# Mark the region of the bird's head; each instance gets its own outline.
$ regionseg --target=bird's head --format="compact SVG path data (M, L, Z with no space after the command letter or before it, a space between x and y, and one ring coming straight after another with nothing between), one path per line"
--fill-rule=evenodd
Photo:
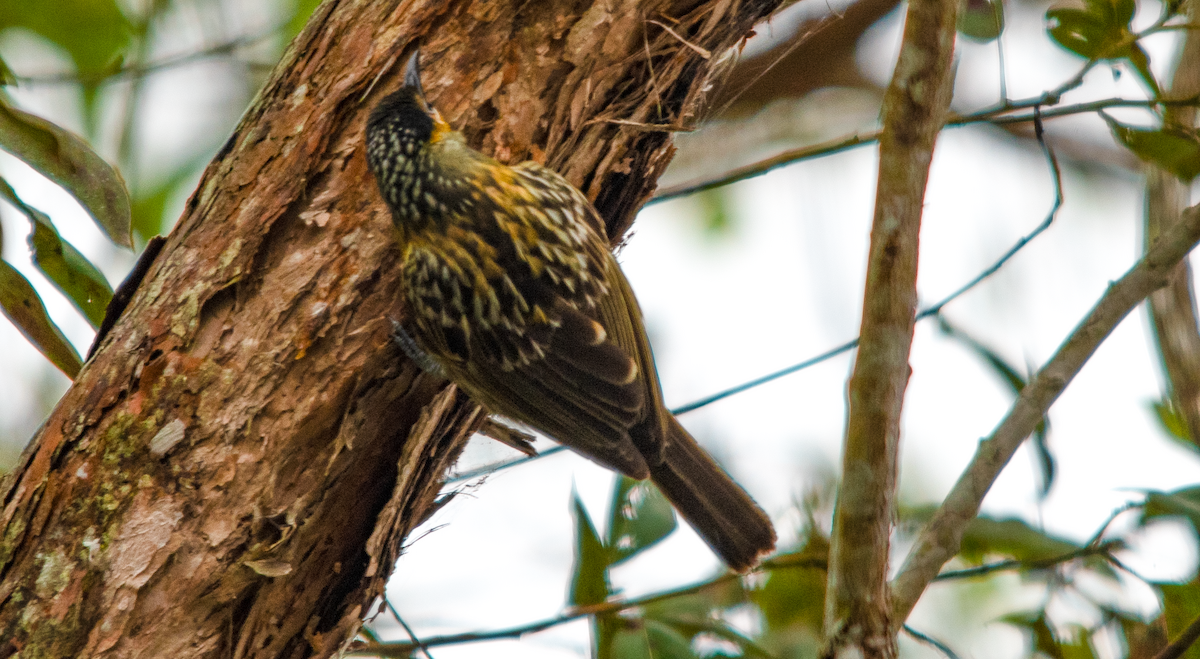
M454 161L439 153L449 147L453 151L459 150L462 139L427 101L421 84L418 51L411 55L405 67L403 87L386 97L371 111L366 130L368 163L378 183L382 194L395 214L406 218L426 215L430 209L419 208L425 198L422 192L434 192L429 189L440 181L446 181L448 172L434 170L445 169L445 163Z
M452 131L437 111L427 101L421 83L419 65L419 50L409 57L405 67L403 87L384 98L371 113L367 126L368 143L373 146L376 142L389 141L399 145L408 154L431 142L437 141Z

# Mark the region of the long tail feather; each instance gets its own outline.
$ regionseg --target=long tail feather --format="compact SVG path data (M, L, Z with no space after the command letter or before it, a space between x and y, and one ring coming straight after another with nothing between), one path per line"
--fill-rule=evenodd
M732 570L743 572L753 567L761 556L774 550L776 536L769 517L696 442L673 417L668 424L663 463L651 466L651 479L699 534Z

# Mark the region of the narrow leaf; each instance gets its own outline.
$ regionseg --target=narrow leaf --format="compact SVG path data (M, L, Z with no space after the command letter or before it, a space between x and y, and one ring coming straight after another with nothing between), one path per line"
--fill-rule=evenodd
M689 639L666 623L648 618L645 622L645 630L653 657L657 659L696 659L696 653L692 651Z
M124 182L119 173L91 149L83 139L52 123L28 113L12 108L0 98L0 148L16 156L72 194L84 207L113 242L126 247L132 247L130 199Z
M1019 519L997 519L981 516L971 521L964 535L959 555L968 562L980 564L987 555L999 555L1022 561L1052 560L1080 549L1080 545L1038 529ZM1102 576L1115 577L1113 569L1102 556L1092 556L1080 560L1093 572Z
M1200 138L1192 131L1177 127L1165 127L1161 129L1147 129L1122 125L1110 117L1102 114L1117 139L1142 159L1157 165L1170 172L1186 183L1192 181L1200 172Z
M1026 385L1028 379L996 352L965 332L955 327L943 317L939 316L939 328L945 334L957 340L986 362L992 369L1009 387L1013 393L1019 395ZM1037 456L1040 473L1039 495L1044 498L1049 492L1053 484L1056 472L1056 462L1048 443L1049 433L1049 420L1044 416L1035 428L1033 446Z
M1134 69L1139 77L1145 84L1151 93L1153 98L1159 98L1161 94L1160 88L1156 79L1150 67L1150 59L1149 54L1136 42L1130 46L1126 59Z
M1054 635L1044 610L1035 615L1027 613L1018 613L1002 616L1001 621L1023 629L1030 633L1033 641L1033 649L1053 659L1065 659L1063 651Z
M1198 537L1200 537L1200 485L1167 492L1148 492L1143 508L1141 521L1143 524L1147 521L1163 517L1178 517L1187 520L1192 526Z
M0 261L0 309L27 339L60 370L72 379L77 375L82 365L79 355L51 319L35 290L26 278L8 263Z
M703 617L683 619L654 616L649 617L667 624L687 638L693 639L697 634L706 633L736 645L740 652L740 656L761 659L773 659L774 655L755 641L727 623L723 619L709 615Z
M11 86L17 84L17 80L15 75L10 68L2 58L0 58L0 87L7 86Z
M575 607L605 602L611 592L607 576L608 563L606 549L600 541L598 534L577 493L572 492L572 511L576 524L576 553L568 602Z
M1200 451L1200 447L1194 442L1185 417L1181 414L1179 406L1174 398L1173 394L1164 394L1160 401L1149 400L1148 404L1153 412L1161 428L1171 440L1192 451Z
M655 486L647 481L638 481L621 475L615 483L613 499L610 508L607 545L611 553L610 563L615 564L628 559L665 538L678 527L672 506Z
M60 236L48 216L23 202L7 182L0 178L0 197L12 204L30 220L33 227L28 239L34 263L39 269L73 304L94 328L98 328L104 317L106 308L112 296L112 290L103 274L77 250Z
M611 656L615 659L696 659L696 654L692 651L689 640L665 623L654 620L644 619L638 620L626 621L626 626L615 634L611 648Z

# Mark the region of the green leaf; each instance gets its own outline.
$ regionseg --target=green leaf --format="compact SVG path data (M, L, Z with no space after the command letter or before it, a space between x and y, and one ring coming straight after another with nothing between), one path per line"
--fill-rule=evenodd
M722 619L708 615L700 617L674 618L670 617L646 616L652 619L658 620L670 626L685 637L692 640L699 634L706 633L729 642L737 646L741 652L739 656L763 659L774 659L774 655L755 641L730 625Z
M1155 584L1162 594L1163 602L1163 614L1166 624L1168 637L1173 639L1178 637L1200 614L1200 583L1193 581L1186 584L1177 584L1163 583ZM1181 655L1182 659L1200 659L1200 644L1194 643Z
M113 70L113 65L130 43L133 28L114 0L0 0L0 30L11 27L20 27L30 30L60 47L68 53L82 77L95 82L97 77Z
M702 220L702 228L707 236L713 238L719 238L729 234L733 227L733 212L726 191L721 188L714 188L694 195L694 201L700 205L700 216Z
M286 27L286 32L289 39L297 35L301 31L316 8L321 4L321 0L293 0L293 9L292 14Z
M1113 30L1090 12L1068 7L1050 8L1046 14L1047 30L1052 39L1065 49L1087 59L1094 59L1104 55L1111 57L1108 52L1120 39L1120 33Z
M979 563L988 555L1000 555L1023 561L1028 561L1049 559L1078 550L1080 545L1048 534L1033 527L1023 520L1009 518L1000 520L982 516L972 520L964 534L960 555L970 562Z
M980 516L970 522L964 535L959 555L966 561L980 565L987 555L1005 556L1018 561L1038 561L1055 559L1080 549L1081 545L1049 534L1018 519L996 519ZM1104 576L1115 577L1113 569L1101 555L1083 559L1083 564L1096 573Z
M1191 524L1199 537L1200 535L1200 485L1168 492L1148 492L1142 511L1141 521L1144 525L1148 521L1164 517L1173 517L1182 518Z
M1004 616L999 621L1021 628L1030 633L1035 651L1040 652L1054 659L1066 659L1065 655L1053 633L1048 622L1044 610L1036 614L1024 613L1017 613Z
M119 173L92 150L83 139L43 119L10 107L0 97L0 148L16 156L72 194L84 207L113 242L126 247L132 247L130 199L125 185Z
M72 303L95 329L99 327L113 293L108 281L100 271L68 242L61 238L48 216L36 209L25 204L6 181L0 178L0 196L22 212L30 220L33 230L28 239L34 263L39 269Z
M776 567L769 572L766 583L762 587L748 591L745 596L757 606L763 616L767 629L773 632L781 632L785 630L805 630L815 637L820 637L822 631L827 580L826 570L820 567L799 565L785 568ZM816 558L825 558L828 554L828 542L823 536L813 534L804 548L798 551L779 556L772 560L783 563L794 557L800 558L806 555Z
M1166 127L1159 129L1140 128L1122 125L1107 115L1101 113L1116 138L1139 157L1168 171L1186 183L1191 182L1200 172L1200 141L1195 132L1178 127Z
M607 545L611 553L610 566L628 559L665 538L677 528L677 522L671 505L658 489L648 481L638 481L623 475L617 478L614 488L614 494L610 508Z
M1112 12L1111 16L1114 24L1123 28L1127 28L1131 25L1136 12L1136 0L1111 0ZM1108 5L1110 0L1088 0L1088 5Z
M8 263L0 261L0 309L28 340L67 376L73 379L82 367L82 362L78 354L48 315L37 293L27 279Z
M1129 47L1129 51L1125 58L1135 70L1135 71L1148 88L1154 98L1161 97L1161 92L1158 83L1150 68L1150 59L1148 53L1142 48L1140 44L1135 42Z
M1096 653L1091 640L1091 635L1086 628L1076 624L1068 626L1069 639L1060 639L1059 647L1065 659L1096 659Z
M203 154L201 158L196 159L181 166L164 179L147 189L139 186L132 203L132 222L134 231L142 240L147 240L153 236L168 233L176 217L165 217L168 203L181 186L186 185L190 188L194 188L198 175L198 170L207 164L212 154Z
M944 317L938 316L939 328L943 333L960 342L988 364L1015 394L1019 395L1026 385L1026 378L995 351L989 348L968 334L952 325ZM1048 445L1049 420L1044 416L1035 427L1033 446L1037 456L1041 473L1041 480L1038 493L1043 497L1047 496L1053 484L1056 472L1056 461Z
M605 602L611 593L607 572L609 566L607 561L608 553L599 538L598 534L579 497L577 492L572 492L572 511L576 524L576 552L568 603L574 606L583 606Z
M612 657L622 659L696 659L696 654L692 651L689 640L667 624L653 620L641 620L639 621L627 621L625 628L617 632L612 642Z
M964 0L958 16L957 29L963 36L981 43L988 43L997 39L1002 32L1004 27L1003 3L999 0Z
M0 58L0 87L7 86L11 86L17 84L17 78L10 68L2 58Z
M1147 401L1160 425L1167 436L1181 445L1195 451L1200 449L1192 440L1186 421L1171 395L1164 395L1160 401Z

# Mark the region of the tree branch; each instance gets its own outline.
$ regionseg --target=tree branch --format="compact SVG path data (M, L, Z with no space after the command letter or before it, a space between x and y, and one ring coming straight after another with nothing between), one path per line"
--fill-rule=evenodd
M893 615L896 621L905 620L927 585L935 578L943 565L959 551L964 530L978 512L983 499L998 475L1024 440L1032 433L1038 422L1111 331L1145 297L1165 284L1172 270L1200 240L1200 208L1193 207L1184 212L1180 222L1163 233L1142 259L1118 281L1113 284L1047 363L1021 392L1009 412L989 438L981 442L976 454L933 517L921 532L898 576L892 581Z
M870 243L858 357L849 383L848 414L841 483L835 512L825 612L826 657L843 656L893 658L897 653L895 634L889 619L887 584L889 545L898 450L900 416L910 368L908 363L917 306L916 278L923 200L936 138L946 120L953 89L953 53L958 2L952 0L912 0L909 5L898 63L884 100L876 205Z

